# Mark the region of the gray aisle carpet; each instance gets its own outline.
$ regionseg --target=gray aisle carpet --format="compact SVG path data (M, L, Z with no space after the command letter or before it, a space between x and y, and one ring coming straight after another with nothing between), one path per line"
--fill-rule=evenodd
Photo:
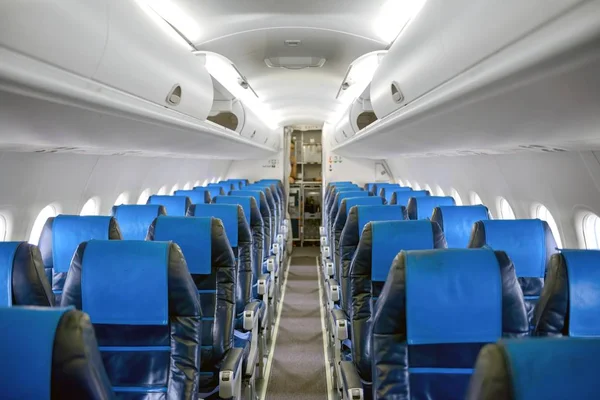
M319 253L319 247L313 248L294 248L290 267L277 340L275 346L270 380L267 388L266 399L272 400L285 399L318 399L322 400L327 398L326 370L323 349L318 278L316 259Z

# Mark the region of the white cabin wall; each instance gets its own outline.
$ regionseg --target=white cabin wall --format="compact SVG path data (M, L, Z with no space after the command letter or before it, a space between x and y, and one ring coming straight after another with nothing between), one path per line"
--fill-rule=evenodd
M225 177L231 163L230 160L154 158L122 156L97 156L73 154L65 154L0 152L0 168L3 172L0 176L0 214L6 218L8 226L6 240L28 240L35 219L42 208L50 204L56 205L59 212L69 214L79 214L83 205L89 198L96 197L100 202L100 214L108 215L117 197L124 192L129 194L129 204L136 204L139 196L146 188L155 194L162 186L166 186L168 191L177 183L180 189L188 182L195 183Z
M507 155L421 158L401 158L389 159L388 163L396 179L407 181L412 185L416 182L422 187L427 184L434 188L438 184L448 196L452 187L456 189L465 204L470 204L470 192L475 191L491 211L494 217L498 217L498 200L500 196L507 199L514 211L517 218L532 218L535 205L541 203L549 209L560 229L563 247L568 248L584 248L580 223L581 212L590 211L600 215L600 164L596 155L591 152L524 153Z
M284 169L286 161L284 157L284 151L280 150L269 158L261 159L233 160L225 178L229 178L233 179L240 178L246 178L252 181L263 179L279 179L283 182L285 175Z
M323 141L323 179L325 184L332 181L351 181L361 185L375 180L375 161L370 159L342 157L331 151L332 146L329 139L326 136ZM336 156L341 162L335 163Z

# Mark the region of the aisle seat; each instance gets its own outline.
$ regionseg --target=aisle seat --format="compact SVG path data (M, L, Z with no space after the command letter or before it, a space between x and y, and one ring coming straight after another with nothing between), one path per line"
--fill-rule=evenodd
M125 205L113 206L112 211L112 216L117 220L123 240L145 240L150 226L153 220L160 215L166 215L166 211L165 206L153 204L148 204L144 205Z
M441 206L452 206L456 205L453 197L447 196L423 196L419 197L411 197L407 204L407 211L409 219L414 220L421 220L430 219L435 208Z
M491 219L490 218L488 207L481 205L474 205L472 206L441 206L434 209L431 220L437 222L444 232L448 246L448 248L467 248L475 222Z
M427 190L421 190L405 191L393 190L393 192L389 204L394 205L401 205L407 207L409 199L412 197L416 197L431 196L430 192Z
M192 204L190 198L183 196L157 195L153 195L148 198L147 204L160 205L164 207L168 216L186 216L191 205Z

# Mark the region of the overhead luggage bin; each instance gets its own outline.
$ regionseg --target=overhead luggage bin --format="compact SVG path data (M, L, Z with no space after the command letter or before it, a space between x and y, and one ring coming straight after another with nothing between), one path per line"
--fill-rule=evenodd
M195 158L211 157L218 151L219 156L236 158L267 157L278 145L277 140L261 141L251 140L206 120L213 103L212 80L202 60L164 34L141 2L113 0L89 1L80 2L72 0L44 2L32 9L29 3L9 0L0 3L0 84L0 141L35 149L68 145L74 151L98 155L129 154L161 156L184 155ZM13 132L32 116L45 123L33 124L27 134L19 135L16 144Z

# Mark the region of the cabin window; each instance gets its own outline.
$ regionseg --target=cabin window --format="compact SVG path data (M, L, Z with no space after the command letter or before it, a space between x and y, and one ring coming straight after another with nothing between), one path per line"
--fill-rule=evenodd
M461 197L456 189L452 188L450 192L450 195L454 198L456 205L460 206L463 205L463 202Z
M471 192L471 197L470 195L472 205L483 205L483 201L482 200L478 194L474 192Z
M210 181L210 183L215 183L216 181L216 177L213 177Z
M195 180L193 187L196 187L201 186L201 182L202 181L198 180L196 182Z
M188 182L183 186L183 190L191 190L192 188L192 182Z
M428 184L425 184L423 188L425 190L429 191L431 195L435 195L435 194L432 189Z
M116 206L122 205L124 204L128 204L129 200L129 194L126 192L122 192L117 198L114 204Z
M36 218L33 225L30 235L29 239L29 243L36 245L38 244L41 233L45 224L48 219L52 217L56 217L58 213L57 208L53 205L48 205L42 209Z
M175 191L179 190L179 185L177 184L175 184L171 189L169 193L170 195L174 195Z
M583 218L583 236L586 249L600 249L600 218L596 214L590 213Z
M436 185L436 192L438 196L445 196L445 194L442 188L438 185L437 187Z
M415 181L413 186L413 190L421 190L421 188L418 182Z
M167 187L165 186L163 186L158 190L157 195L166 195L167 193Z
M99 213L99 201L95 198L90 198L84 205L81 210L80 215L83 216L89 216L98 215Z
M499 213L501 219L516 219L515 213L514 212L512 208L506 199L502 197L500 197L498 201L498 205Z
M397 180L397 181L400 186L404 186L404 184L402 180L400 179Z
M209 179L205 179L202 185L204 187L206 187L209 181L207 180Z
M547 222L550 228L555 239L556 243L559 248L562 248L562 242L559 229L557 223L548 209L548 208L541 204L539 204L534 207L533 217L540 219Z
M142 205L146 204L151 193L151 191L149 188L142 191L142 192L138 198L137 203L138 205Z
M0 215L0 241L6 241L7 239L7 232L8 228L7 219L2 215Z

